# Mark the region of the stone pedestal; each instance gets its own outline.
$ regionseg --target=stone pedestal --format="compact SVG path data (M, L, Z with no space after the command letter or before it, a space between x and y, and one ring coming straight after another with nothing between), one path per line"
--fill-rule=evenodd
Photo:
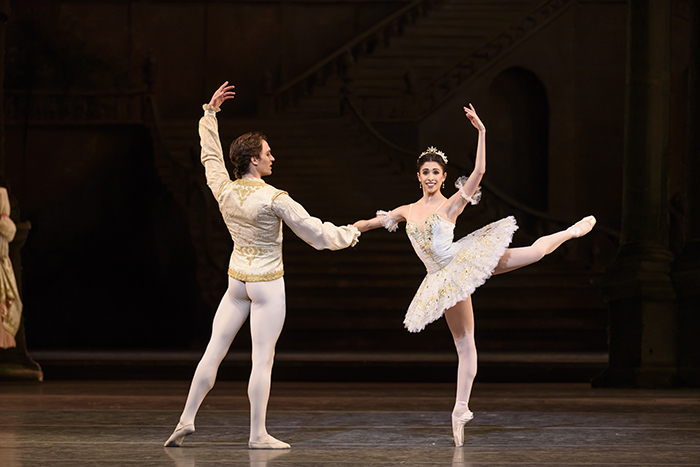
M700 387L700 253L700 240L691 240L685 247L681 254L673 264L672 276L678 297L679 357L679 383L686 386Z
M628 6L628 37L622 225L621 247L618 256L601 282L604 296L609 305L609 367L593 381L593 386L622 386L667 387L677 384L676 372L678 353L677 313L674 290L669 270L674 257L668 247L669 216L668 203L668 170L670 63L670 3L666 0L630 0Z
M28 356L27 349L24 322L24 312L23 312L21 324L19 329L15 338L17 346L14 348L4 349L0 349L0 380L18 380L43 381L43 374L39 365ZM10 259L12 263L15 276L17 280L18 290L22 297L22 271L20 250L26 241L30 228L30 222L17 222L14 213L13 218L17 224L17 231L14 239L10 246ZM12 203L14 208L17 203Z
M0 380L31 380L40 381L44 378L39 365L30 358L27 353L23 319L15 338L17 347L8 349L0 349ZM12 207L11 218L17 225L17 230L14 240L9 246L9 255L18 284L18 291L22 297L21 278L21 261L20 250L26 241L30 226L29 222L19 223L19 214L15 200L10 197ZM0 1L0 89L4 89L4 62L5 40L5 25L9 17L10 4L8 0ZM0 178L4 178L4 110L2 93L0 96Z
M604 296L609 305L609 366L601 375L594 379L593 385L597 387L668 387L676 385L677 334L676 329L677 315L674 302L675 294L669 273L673 256L667 248L654 245L627 244L622 247L614 263L608 270L602 284Z
M685 215L686 227L684 248L672 267L672 277L678 296L679 318L679 379L682 385L700 387L700 321L700 134L698 130L700 126L700 56L700 5L697 1L690 3L691 13L691 54L688 73L688 151L685 163L686 175L685 186L686 200Z

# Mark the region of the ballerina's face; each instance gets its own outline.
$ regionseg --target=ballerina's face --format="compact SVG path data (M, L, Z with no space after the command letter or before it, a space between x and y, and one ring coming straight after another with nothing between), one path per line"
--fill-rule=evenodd
M433 194L439 191L443 182L445 181L447 173L443 171L442 167L436 162L432 161L428 161L421 166L417 176L423 188L424 193Z

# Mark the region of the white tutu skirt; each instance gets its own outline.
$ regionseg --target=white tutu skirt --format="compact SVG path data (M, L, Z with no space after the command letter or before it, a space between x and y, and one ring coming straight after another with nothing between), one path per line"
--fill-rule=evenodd
M453 243L456 253L451 262L440 270L427 274L410 304L404 322L405 327L411 332L420 332L425 326L441 317L445 311L469 296L490 277L511 241L514 233L518 228L514 217L509 216L475 231Z

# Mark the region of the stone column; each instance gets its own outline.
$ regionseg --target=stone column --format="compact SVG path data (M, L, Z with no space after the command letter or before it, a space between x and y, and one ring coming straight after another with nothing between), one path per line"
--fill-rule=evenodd
M609 367L593 381L593 386L622 386L667 387L676 384L677 346L677 315L674 290L670 276L670 265L674 258L668 247L669 214L668 207L668 169L670 62L670 2L666 0L630 0L628 4L624 166L621 246L617 257L601 282L603 293L609 307Z
M5 69L4 65L5 47L5 32L6 24L9 18L10 12L10 0L0 0L0 90L2 90L2 94L0 94L0 123L0 174L4 179L5 171L5 156L4 152L5 140L4 126L5 122L4 115L4 73Z
M24 324L24 318L15 337L17 347L7 349L0 349L0 380L35 380L40 381L44 378L40 366L30 358L27 353ZM29 229L29 222L19 222L19 212L17 203L10 193L11 217L18 227L14 240L9 244L9 256L12 263L20 295L22 298L21 269L21 261L20 250L26 240ZM4 90L4 62L5 40L5 28L10 12L10 0L0 0L0 90ZM0 93L0 179L4 179L5 158L4 145L4 108L3 93Z
M679 377L681 384L698 387L700 383L700 173L700 109L700 27L700 2L690 2L691 14L691 52L688 77L688 150L685 163L686 174L685 244L681 253L672 266L672 278L678 295L679 315Z

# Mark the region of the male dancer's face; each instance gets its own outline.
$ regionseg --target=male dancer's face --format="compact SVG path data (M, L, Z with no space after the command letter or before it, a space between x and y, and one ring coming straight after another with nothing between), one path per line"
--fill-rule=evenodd
M267 176L272 174L272 164L275 159L272 154L270 147L267 141L263 140L262 145L262 150L260 156L255 158L257 163L256 165L260 176Z
M422 165L418 173L418 178L423 188L424 192L432 194L440 190L442 184L446 178L446 174L438 163L430 160Z

